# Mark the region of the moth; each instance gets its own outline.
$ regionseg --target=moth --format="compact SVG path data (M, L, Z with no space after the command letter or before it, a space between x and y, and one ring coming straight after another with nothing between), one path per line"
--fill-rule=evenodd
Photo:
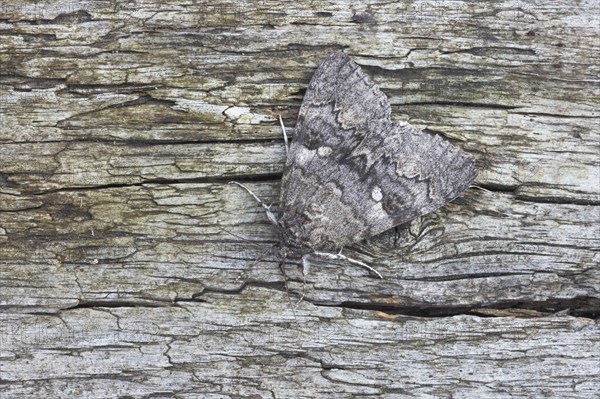
M285 259L301 257L304 276L308 271L308 258L314 255L343 260L363 266L381 278L380 273L367 264L342 255L343 248L402 224L433 211L459 196L471 183L477 174L475 158L438 136L421 131L407 123L393 123L390 118L391 108L387 97L348 55L336 51L322 62L314 74L305 94L298 116L295 135L289 149L283 125L287 157L281 187L279 210L276 214L243 184L234 182L248 191L264 208L278 235L280 266L284 272Z

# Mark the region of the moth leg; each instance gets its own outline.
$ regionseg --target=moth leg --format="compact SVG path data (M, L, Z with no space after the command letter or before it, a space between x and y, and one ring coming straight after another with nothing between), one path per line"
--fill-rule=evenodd
M310 264L308 261L308 257L312 254L308 253L307 253L302 256L302 272L305 277L309 272L310 268Z
M381 279L383 279L383 277L377 270L363 262L348 257L340 253L336 254L329 253L325 252L314 252L314 255L328 257L326 258L337 260L344 260L349 262L363 267L367 269L375 274Z
M271 205L267 205L254 193L246 186L244 184L234 181L232 181L228 183L231 184L235 184L243 188L264 208L268 218L274 225L278 226L278 222L277 218L271 210Z
M298 304L302 301L305 296L306 292L306 275L308 274L310 267L310 265L308 261L308 256L311 254L304 254L302 257L302 272L303 280L302 293L300 298L297 303Z
M289 148L288 139L285 127L282 120L280 113L278 116L279 118L280 125L282 129L284 141L285 150L286 152L286 156L287 156L289 152Z
M293 303L292 302L289 291L287 275L285 271L285 258L281 258L279 265L284 281L284 286L286 291L286 295L294 317L296 320L296 316Z
M383 279L383 276L377 270L365 263L345 256L346 255L340 255L342 259L354 264L361 266L369 270L375 274L381 279Z
M468 188L474 188L490 193L491 193L493 192L489 190L484 188L484 187L479 186L471 184Z

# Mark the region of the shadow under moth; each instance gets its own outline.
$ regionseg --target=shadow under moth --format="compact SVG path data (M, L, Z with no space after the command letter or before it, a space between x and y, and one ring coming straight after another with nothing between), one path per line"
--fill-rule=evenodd
M264 208L278 235L280 266L285 275L285 258L302 258L304 276L308 271L308 258L313 255L343 260L360 265L381 277L377 271L364 263L340 254L344 247L373 236L435 210L457 197L468 188L477 174L473 157L438 136L423 132L407 123L393 123L390 118L391 109L388 99L352 59L342 52L335 52L322 62L316 71L309 85L299 112L294 139L288 149L286 137L287 158L281 186L279 211L277 215L244 185L236 183L246 189Z

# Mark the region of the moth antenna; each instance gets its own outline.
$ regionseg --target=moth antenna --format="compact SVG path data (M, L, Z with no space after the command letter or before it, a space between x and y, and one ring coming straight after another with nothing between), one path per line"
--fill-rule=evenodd
M286 154L286 158L290 150L289 149L288 138L284 124L282 120L281 114L278 115L279 119L280 125L282 129L284 141L285 148Z
M267 205L253 192L246 186L244 184L234 181L230 181L229 184L235 184L241 187L247 191L265 210L267 216L272 223L277 226L279 225L277 218L270 209L272 205Z
M358 265L367 269L377 275L381 280L383 277L377 270L363 262L348 257L344 255L340 253L336 254L329 253L325 252L314 252L315 255L319 256L323 256L330 259L337 260L344 260L354 264Z
M293 303L292 302L289 292L288 281L287 276L285 270L285 257L282 257L279 266L283 276L284 282L284 286L286 291L286 295L295 320L297 321L297 319Z
M219 229L231 235L232 236L244 241L254 241L249 239L238 235L232 232L220 225L218 225Z
M271 250L278 244L276 244L268 248L261 253L254 261L254 262L244 269L240 275L235 279L235 282L237 282L251 269L262 260L269 250ZM219 225L218 227L223 231L243 241L248 241L253 242L253 240L248 239L244 237L238 235Z

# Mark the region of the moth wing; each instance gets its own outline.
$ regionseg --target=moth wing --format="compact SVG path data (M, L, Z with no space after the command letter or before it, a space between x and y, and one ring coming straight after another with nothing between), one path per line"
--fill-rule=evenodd
M316 250L334 250L377 234L434 210L455 198L468 187L477 173L471 156L437 136L422 132L407 124L393 124L390 119L390 107L388 99L349 57L342 53L334 53L319 66L310 83L300 110L294 138L291 145L283 177L280 201L281 221L298 240Z

